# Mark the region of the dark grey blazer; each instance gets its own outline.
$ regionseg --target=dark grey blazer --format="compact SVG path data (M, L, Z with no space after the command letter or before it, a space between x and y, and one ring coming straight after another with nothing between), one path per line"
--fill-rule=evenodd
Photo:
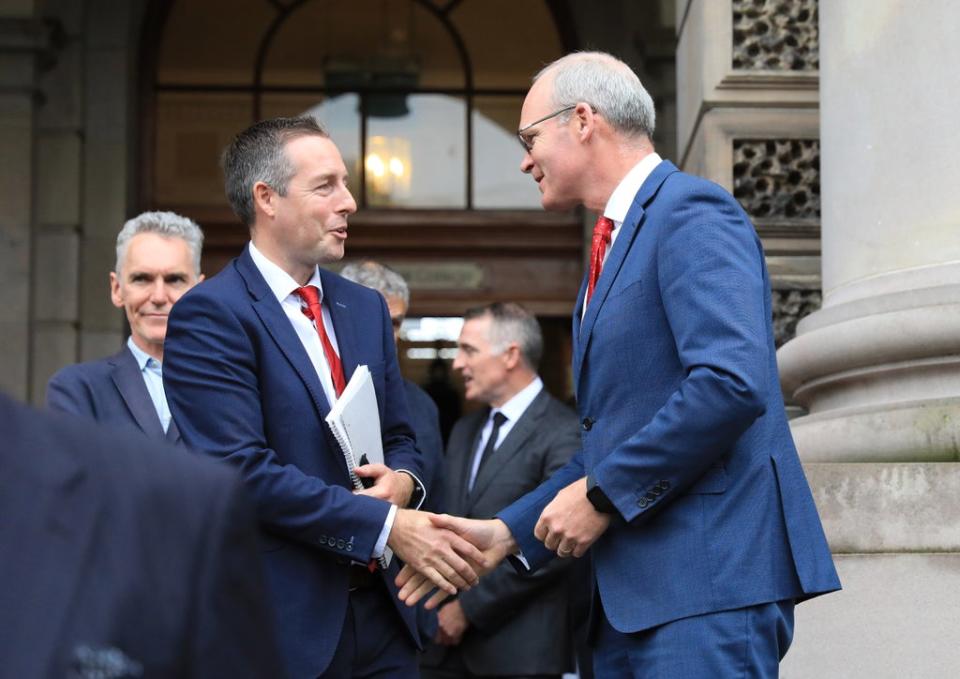
M47 385L47 406L53 409L93 420L103 424L127 427L135 427L150 438L179 445L181 440L179 429L172 419L165 434L135 358L126 344L118 353L107 358L67 366L53 376Z
M474 674L560 674L573 670L572 627L568 609L569 589L567 575L572 559L558 559L532 576L522 576L506 561L482 579L476 587L460 595L460 602L471 624L460 645L452 648L430 645L423 658L424 666L436 666L442 662L446 653L459 653L467 668ZM471 492L466 492L469 472L482 428L489 415L488 408L464 416L454 425L447 448L445 497L449 514L487 520L504 507L534 488L569 460L580 445L578 421L574 412L543 390L537 396L490 458L484 462Z

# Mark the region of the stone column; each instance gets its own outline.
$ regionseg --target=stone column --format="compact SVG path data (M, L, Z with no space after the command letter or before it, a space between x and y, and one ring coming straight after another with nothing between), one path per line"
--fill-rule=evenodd
M824 0L820 3L821 83L823 308L799 322L797 337L778 351L784 393L810 413L791 422L826 527L845 590L797 608L797 644L782 667L784 676L836 677L955 676L960 642L960 390L960 139L956 129L960 92L953 73L960 51L952 29L960 22L960 6L950 0L903 3L898 0Z
M0 159L0 298L3 311L0 315L0 390L22 399L28 398L30 323L30 281L34 200L31 183L35 153L33 140L36 97L37 56L47 45L47 33L35 13L34 2L20 1L0 7Z
M819 164L817 3L813 0L770 1L742 0L680 0L676 3L678 35L677 62L677 164L682 170L712 179L733 193L750 215L764 244L773 287L777 345L792 337L798 317L820 307L819 223L820 219Z

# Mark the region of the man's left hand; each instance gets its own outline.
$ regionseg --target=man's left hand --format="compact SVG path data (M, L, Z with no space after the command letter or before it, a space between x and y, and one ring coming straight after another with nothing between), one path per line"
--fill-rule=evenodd
M548 550L556 552L559 557L581 557L587 550L607 529L612 518L609 514L598 512L586 497L588 479L584 477L563 488L544 509L534 529L534 536L542 542Z
M397 472L382 464L374 463L356 467L355 472L359 477L373 479L374 485L369 488L354 491L358 494L366 495L385 500L402 508L408 505L414 489L414 481L412 475L402 472Z
M459 645L470 624L463 610L459 600L454 600L439 609L438 615L438 628L435 638L436 643L446 646L454 646Z

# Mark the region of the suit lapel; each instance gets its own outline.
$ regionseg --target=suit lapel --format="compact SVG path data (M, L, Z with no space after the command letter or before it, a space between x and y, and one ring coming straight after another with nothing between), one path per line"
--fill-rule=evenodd
M578 384L584 356L599 312L620 270L637 233L642 224L645 213L645 208L653 199L666 177L678 170L670 161L662 161L646 179L635 196L631 207L626 216L616 240L605 262L592 297L588 306L578 333L574 335L574 381ZM582 303L577 306L579 312Z
M320 268L320 275L323 288L324 302L330 314L333 325L345 378L348 383L359 363L358 350L359 345L356 337L354 320L350 315L350 305L342 291L342 282L340 278Z
M484 425L489 417L490 409L486 408L466 416L473 419L465 429L462 443L458 445L451 441L448 454L450 456L448 467L453 477L447 487L453 489L452 497L448 497L446 501L450 504L449 513L463 515L466 510L470 471Z
M128 348L124 347L120 352L111 358L111 377L122 398L142 432L153 439L163 438L164 434L160 420L143 378L140 368L135 358Z
M468 498L467 511L471 510L475 504L489 487L494 479L503 472L503 468L514 456L537 430L539 421L543 414L547 403L548 395L544 388L512 427L507 435L498 447L492 453L489 460L484 461L482 469L478 475L473 489Z
M166 434L166 440L175 445L181 443L181 437L179 429L176 424L175 420L171 417L171 419Z
M12 432L5 427L5 448L17 455L42 456L46 458L42 466L35 462L20 468L15 460L0 480L0 515L5 519L0 531L2 544L30 544L30 550L11 549L0 558L0 582L15 584L0 596L0 606L18 615L12 643L18 638L44 656L54 649L71 609L63 603L75 600L88 561L102 501L89 479L76 450L64 450L60 441L53 440L41 432L28 432L21 424L13 423Z
M249 249L245 249L237 261L237 269L247 286L249 292L253 298L252 307L271 337L306 387L321 417L325 418L329 412L330 407L315 369L306 352L289 319L250 257Z

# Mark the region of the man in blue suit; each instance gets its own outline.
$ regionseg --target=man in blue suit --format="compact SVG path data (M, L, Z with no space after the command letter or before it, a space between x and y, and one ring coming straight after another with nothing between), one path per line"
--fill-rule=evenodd
M291 677L416 677L418 639L413 612L396 602L395 567L378 572L375 560L389 547L404 561L429 574L434 583L448 591L476 582L476 573L464 556L479 567L485 559L475 547L450 531L434 528L424 513L411 510L423 501L422 462L410 428L387 307L379 294L317 267L342 258L355 202L346 186L347 172L338 149L313 118L282 118L259 122L239 134L224 153L223 163L228 197L235 212L249 228L251 240L243 253L214 277L182 297L171 314L165 349L164 380L172 411L188 447L222 459L239 469L258 510L268 583L273 600L281 648ZM386 464L364 465L357 472L373 486L354 494L344 457L324 419L358 365L368 365L375 387Z
M761 244L746 214L726 191L707 181L681 173L653 150L654 105L635 74L623 63L604 53L577 53L553 62L538 75L522 107L519 136L525 151L520 168L537 182L546 209L570 209L579 204L601 215L594 233L590 271L580 291L573 318L575 388L581 421L581 451L549 480L484 524L442 517L434 522L458 530L495 558L518 551L524 568L537 569L553 557L580 557L591 547L596 581L592 619L597 677L713 678L737 676L774 677L792 639L794 603L840 587L818 516L787 423L779 385L772 329L769 283ZM410 569L401 576L403 598L413 601L430 587Z
M145 212L126 222L117 237L115 270L110 273L111 300L115 306L124 310L131 332L124 347L116 354L106 358L64 367L50 379L47 389L47 406L53 409L91 419L101 423L136 428L149 437L176 444L180 442L179 428L171 418L163 389L162 374L163 351L169 313L176 301L188 290L203 279L200 269L203 234L198 225L189 219L171 212Z

